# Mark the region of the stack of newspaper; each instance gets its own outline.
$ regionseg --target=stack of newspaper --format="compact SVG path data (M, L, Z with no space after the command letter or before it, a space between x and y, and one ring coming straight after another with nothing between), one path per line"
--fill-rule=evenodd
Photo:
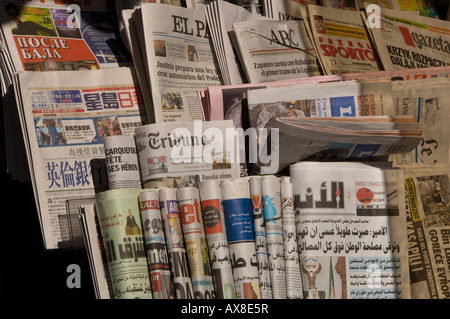
M122 11L124 24L128 35L136 69L139 73L139 78L141 86L150 88L152 112L149 112L150 120L157 123L166 122L186 122L196 120L203 120L202 109L197 97L197 90L216 85L222 84L221 75L217 66L217 61L213 51L204 12L182 7L151 3L143 3L138 8Z
M12 83L12 74L17 71L91 70L132 64L131 58L122 41L117 31L118 27L116 12L105 0L97 1L83 1L82 5L69 5L64 1L36 1L2 0L0 9L2 53L2 71L3 81L8 85Z
M23 71L65 71L94 70L110 68L117 68L121 66L132 66L131 58L119 35L116 13L107 1L83 1L82 5L68 4L61 1L2 1L0 8L1 31L0 38L2 49L0 53L0 61L4 118L6 135L9 137L6 142L7 146L7 167L13 178L21 181L29 180L28 169L24 162L25 158L17 111L13 85L14 72Z

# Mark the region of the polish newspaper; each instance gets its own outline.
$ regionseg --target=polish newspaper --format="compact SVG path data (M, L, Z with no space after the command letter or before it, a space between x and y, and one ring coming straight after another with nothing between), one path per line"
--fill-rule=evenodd
M371 72L381 70L381 64L376 53L375 47L371 40L370 35L366 30L365 24L360 13L356 11L343 10L312 5L308 5L307 11L314 41L323 64L325 74L340 74L360 72Z
M58 220L60 216L66 214L66 201L70 199L83 198L95 195L95 191L108 189L105 159L104 140L107 136L118 135L133 135L136 128L148 122L139 87L132 68L115 68L93 71L84 71L36 72L22 71L17 73L15 82L19 112L31 178L35 195L42 233L46 249L57 249L63 238Z
M370 28L374 41L375 41L378 54L385 70L408 69L434 67L440 67L450 65L450 23L443 20L415 15L410 12L406 12L381 8L379 20L373 21L369 15L367 23L379 22L381 28L374 27Z
M405 169L405 175L407 226L409 266L410 264L411 297L415 299L449 299L450 263L450 212L449 206L450 195L449 167L427 169Z
M374 163L370 164L341 162L330 163L302 162L290 165L290 173L293 186L294 204L296 215L298 249L301 262L302 278L305 298L314 299L405 299L411 298L408 258L408 245L406 229L406 212L404 198L405 185L402 170L390 168L386 163Z

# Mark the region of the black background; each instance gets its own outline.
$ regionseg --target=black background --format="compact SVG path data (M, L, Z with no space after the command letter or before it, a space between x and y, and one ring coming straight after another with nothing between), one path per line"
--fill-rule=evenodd
M1 245L0 252L0 299L64 299L68 300L81 299L95 299L95 295L86 250L45 250L43 241L31 182L19 182L12 179L7 172L6 163L5 136L5 128L3 107L9 107L2 102L1 109L0 129L1 135L0 143L1 165L1 193L0 241ZM72 264L78 264L81 269L81 288L67 288L66 280L73 272L67 272L67 267Z

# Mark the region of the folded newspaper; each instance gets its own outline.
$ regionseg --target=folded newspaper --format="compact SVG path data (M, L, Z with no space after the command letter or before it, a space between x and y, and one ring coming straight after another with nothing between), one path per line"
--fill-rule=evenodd
M233 23L234 33L236 46L235 48L239 55L249 83L256 83L287 79L321 75L321 69L315 47L310 40L304 20L299 20L290 21L246 21Z
M15 82L20 120L24 138L28 161L45 248L56 249L64 237L58 221L61 215L66 215L66 201L70 199L85 198L94 195L96 191L108 189L103 139L108 136L119 135L134 135L135 129L148 122L140 91L133 69L127 68L116 68L93 71L64 71L48 73L23 71L16 74Z
M392 95L393 81L358 82L343 82L321 83L317 85L303 85L295 87L287 87L252 90L248 92L248 103L250 126L255 129L260 141L258 147L258 165L263 173L276 173L294 162L306 159L314 155L318 158L331 159L380 156L411 151L419 144L421 135L416 129L412 137L409 130L414 125L418 126L414 117L408 117L408 128L401 126L394 131L379 125L380 121L403 121L402 117L389 117L397 115L394 108ZM314 118L328 118L327 126L318 126ZM349 124L337 130L337 124L341 121L345 121ZM371 121L376 126L368 125ZM341 118L339 121L330 118Z
M367 165L362 163L331 163L303 162L290 165L290 172L293 189L298 248L301 265L304 297L314 299L410 299L410 282L408 258L408 242L406 228L406 212L404 200L405 187L402 170L389 168L385 163Z
M374 41L375 41L378 54L385 70L401 69L408 68L418 68L446 66L450 64L450 25L448 21L427 17L413 15L409 12L405 12L381 8L379 21L381 28L370 28Z
M405 169L405 174L407 224L409 267L411 286L411 298L418 299L449 299L448 283L450 279L450 257L448 253L450 249L450 211L449 207L450 195L449 166L438 169Z
M314 40L326 74L340 74L360 72L369 72L381 70L381 65L370 36L366 30L365 24L359 12L353 11L328 8L312 5L308 5L308 15Z

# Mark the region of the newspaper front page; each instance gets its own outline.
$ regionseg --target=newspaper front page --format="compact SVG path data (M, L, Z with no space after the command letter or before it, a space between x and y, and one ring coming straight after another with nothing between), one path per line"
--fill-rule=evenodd
M118 135L133 135L135 128L146 122L146 115L139 88L131 68L118 68L93 71L34 72L22 71L17 76L18 96L22 128L24 135L29 165L46 249L56 249L62 237L58 219L59 215L66 214L65 204L68 199L84 198L94 195L96 190L107 190L108 186L103 139L107 136Z
M440 169L416 169L405 170L405 176L407 220L408 247L411 284L411 297L417 299L449 299L450 263L450 213L449 209L450 191L449 170L448 166Z
M385 70L422 68L446 66L450 64L450 26L448 22L433 18L425 17L417 15L413 15L409 12L404 12L385 8L381 8L380 24L381 28L370 28L376 45L378 54Z
M234 23L233 25L236 38L237 49L240 53L241 60L249 83L256 83L321 75L319 61L315 49L308 36L304 20L296 20L294 21L253 21Z
M401 170L366 165L361 163L321 163L303 162L291 165L290 171L294 194L294 204L296 212L297 234L304 292L305 298L316 299L388 299L393 298L410 299L407 235L405 231L406 227L403 174Z
M369 72L381 70L381 65L375 49L366 30L365 25L359 12L322 7L313 5L308 5L308 14L314 40L326 74L340 74L360 72Z
M42 71L96 69L116 67L123 63L132 63L128 52L116 31L118 25L116 13L105 1L82 1L81 5L69 5L64 1L34 0L25 2L17 0L1 1L0 17L5 44L12 59L12 71Z
M208 86L220 85L222 82L216 59L213 53L211 41L205 18L205 13L187 8L157 4L146 3L141 5L142 29L137 32L142 32L145 55L150 82L156 123L167 122L187 122L197 120L203 120L202 108L197 96L197 90L206 88Z

